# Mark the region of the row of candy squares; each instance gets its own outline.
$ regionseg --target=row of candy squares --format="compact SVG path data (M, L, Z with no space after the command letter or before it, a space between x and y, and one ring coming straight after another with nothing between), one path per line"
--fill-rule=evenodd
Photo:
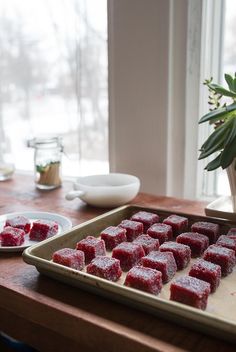
M131 220L134 221L139 222L143 224L143 229L144 233L148 233L150 236L154 231L154 237L156 231L159 232L169 230L168 236L164 238L163 242L172 238L172 234L175 236L185 231L187 231L188 227L188 218L174 214L170 215L166 218L160 224L160 217L156 214L144 211L141 211L131 216ZM192 224L191 229L192 232L197 232L206 235L209 239L210 243L214 243L219 235L219 225L214 223L203 221L199 221ZM161 239L160 242L162 243Z
M149 293L158 294L162 287L162 273L154 269L138 266L132 268L127 274L124 285L131 287L149 292ZM122 271L120 266L120 262L118 259L105 256L98 256L92 260L86 269L87 273L106 279L110 281L116 281L121 277ZM82 270L85 266L85 261L84 252L75 249L65 248L60 250L59 250L53 254L53 261L62 265L68 266L74 269L78 270Z
M188 219L185 217L173 214L164 219L162 223L158 222L161 220L157 214L141 211L132 216L130 224L134 221L142 223L144 227L143 231L152 237L159 239L160 244L172 239L174 234L175 237L188 229ZM236 228L231 228L226 235L220 236L221 240L219 242L218 240L220 233L220 228L219 224L214 223L205 221L199 221L192 224L191 228L191 232L192 232L207 236L210 244L216 243L221 244L229 248L234 247L234 241L232 241L236 239ZM123 220L123 227L126 228L126 223L128 226L128 220ZM201 254L196 254L196 256L201 255ZM199 239L202 236L198 236Z
M186 228L188 221L188 219L174 215L172 215L166 219L165 219L163 223L159 223L159 217L157 214L141 211L132 216L130 220L126 219L121 221L121 223L117 226L110 226L102 231L100 235L105 242L107 250L111 250L115 247L120 243L125 241L132 242L140 235L147 232L148 235L153 238L158 239L161 244L173 238L173 232L172 227L176 233Z
M25 236L28 232L30 240L41 241L45 239L55 235L58 231L58 225L55 221L41 220L37 220L33 222L32 229L29 219L23 216L17 216L13 218L6 220L6 222L3 230L0 234L1 244L3 246L19 246L23 244L25 240Z
M132 216L130 220L142 223L144 227L143 231L151 236L159 239L160 243L162 243L171 239L174 234L175 238L179 234L188 230L188 218L174 214L170 215L160 223L160 217L156 214L144 211L140 211ZM217 224L205 221L199 221L192 224L191 228L191 232L194 232L202 234L208 237L210 244L215 243L219 235L219 231L220 229L219 224Z
M217 224L205 221L200 221L193 223L191 226L191 232L193 232L201 234L207 236L210 244L215 243L219 235L219 231L220 229L219 224ZM175 237L184 232L187 231L188 227L188 219L177 215L170 215L167 219L163 220L163 223L170 225L171 225Z
M105 278L109 280L110 269L109 265L113 266L113 262L119 263L119 268L122 268L123 271L127 271L137 264L157 270L161 272L163 283L167 282L175 275L177 268L173 253L169 252L152 251L146 257L142 246L139 244L124 242L119 245L114 249L112 258L106 257L104 251L100 252L96 257L96 252L89 252L90 260L93 256L92 262L91 259L87 268L87 272ZM53 255L53 261L60 264L73 268L77 270L81 270L85 267L86 259L86 253L88 258L88 251L81 245L80 247L81 241L77 244L77 249L66 248L56 251ZM94 241L95 238L89 238L82 240L84 245L84 240ZM100 244L104 241L97 239L95 239ZM104 276L102 273L103 268L106 268ZM117 273L115 277L118 279L121 276ZM116 281L113 274L112 281ZM105 275L107 271L108 276ZM92 248L95 250L95 247Z
M208 246L208 238L203 235L195 233L186 233L178 236L177 238L177 242L169 241L162 244L158 249L162 252L171 252L173 255L177 266L177 270L181 270L187 267L191 258L191 254L194 258L197 252L200 256L203 252L203 259L212 263L220 266L221 270L222 276L225 276L231 273L235 264L235 260L236 240L233 238L234 244L234 248L227 248L228 243L224 246L225 235L220 236L216 244ZM158 252L154 251L147 255L150 257L154 257L158 255ZM159 268L156 269L160 270Z
M162 273L154 269L147 267L139 266L135 266L129 270L126 276L125 285L154 294L158 294L162 287ZM118 259L105 256L99 256L94 258L86 268L87 273L106 279L110 281L117 281L120 277L122 273L120 265L120 261ZM77 270L82 270L85 266L85 259L84 252L74 249L68 248L64 248L57 251L53 254L53 262L70 267Z
M105 241L107 250L111 250L118 244L127 240L129 242L133 241L138 236L144 232L143 226L146 219L145 227L149 221L148 227L153 221L159 221L159 215L146 212L139 212L130 218L135 220L124 220L117 226L110 226L101 232L101 238ZM195 246L193 242L194 240L193 235L191 239L182 236L179 240L180 243L189 245L189 240L191 240L191 244L193 245L192 256L200 256L205 249L206 245L215 243L219 235L219 225L214 223L206 222L196 222L191 227L191 231L195 233ZM173 231L176 236L188 228L188 219L177 215L170 215L168 218L164 219L163 223L153 223L147 230L147 234L151 237L159 240L160 244L170 240L173 238ZM206 239L207 236L208 240L208 243ZM143 221L143 223L138 221Z
M126 271L130 269L132 266L136 265L145 254L145 252L142 245L137 243L127 242L123 242L116 246L112 253L112 258L119 259L122 270ZM79 251L83 252L84 256L84 261L86 265L90 263L94 258L101 256L106 256L106 251L105 244L104 240L92 236L88 236L83 239L76 244L76 249L73 251ZM59 250L59 257L57 256L52 260L66 266L62 257L60 261L60 256L64 255L66 256L71 253L72 254L76 252L69 251L65 252ZM67 266L71 266L69 261ZM157 243L158 248L160 243ZM68 260L66 257L66 261Z
M224 243L225 245L227 240L228 242L228 246L234 246L232 240L236 238L236 229L234 228L230 229L227 234L228 235L224 235L220 236L220 228L219 224L214 223L205 221L199 221L194 223L191 226L191 232L202 235L208 237L209 243L209 244L218 243L219 235L221 238L221 243L226 242ZM181 228L181 224L184 224L184 220L185 218L180 217L177 215L172 215L163 221L163 223L171 225L175 235L177 235L181 233L184 227L184 226ZM178 224L179 230L178 228L174 228L173 223L176 221ZM196 256L201 255L201 252L200 254L196 253ZM198 236L199 241L201 237L202 236ZM188 226L185 226L185 230L186 228ZM231 241L228 239L231 238Z
M219 224L214 223L205 221L200 221L192 224L191 228L191 232L199 233L208 237L209 241L210 244L217 243L215 242L219 243L219 236L226 241L230 238L235 240L236 238L236 228L232 228L228 230L227 234L225 235L220 236L220 228ZM228 245L233 245L233 241L228 241Z
M192 257L196 257L201 256L206 249L209 245L209 240L211 243L209 236L196 232L186 232L188 233L183 233L177 236L176 239L177 242L180 243L190 246L192 254ZM224 248L232 249L236 254L236 235L232 235L234 229L230 229L227 235L221 235L217 240L217 237L214 237L214 242L216 242L217 246L226 247ZM211 225L215 225L217 224L213 224Z
M176 235L184 231L187 231L188 225L188 218L173 214L169 216L165 219L164 218L163 223L160 223L160 218L157 214L145 211L139 211L131 216L130 220L133 221L139 222L143 224L143 231L144 233L148 233L150 236L154 231L154 236L156 231L157 232L166 232L167 230L168 235L163 238L165 239L160 238L160 242L162 243L172 238L174 233L174 235ZM168 226L163 226L166 225Z
M162 243L167 240L173 238L172 232L172 228L170 225L166 225L161 223L157 223L155 222L160 220L158 215L144 212L139 212L144 214L142 219L147 218L147 222L149 219L149 224L134 220L132 216L131 220L126 219L121 221L121 223L117 226L111 226L105 229L101 233L101 238L105 241L107 250L111 250L118 244L125 241L131 242L137 238L140 235L147 232L151 237L159 239L160 243ZM139 219L139 217L136 218Z
M192 266L190 271L189 276L186 275L179 278L172 282L170 288L170 299L202 309L206 309L207 301L210 292L214 292L219 283L221 275L220 266L213 264L202 259L201 259ZM124 284L137 289L146 291L150 293L157 294L161 291L162 286L162 282L165 283L165 275L163 275L163 271L160 271L153 269L152 270L149 265L147 267L139 266L133 267L127 274ZM147 257L144 257L142 263L145 263ZM161 254L166 254L170 255L172 253L158 253ZM175 272L173 269L171 276L173 276Z
M159 223L153 225L148 229L146 237L140 237L143 233L143 224L139 222L131 220L124 220L117 226L110 226L103 230L100 234L101 238L105 241L106 249L111 251L113 249L119 244L126 241L130 242L135 241L139 236L139 241L143 241L144 246L145 239L151 243L150 238L157 239L160 244L172 238L172 230L171 226Z
M119 260L105 256L96 256L90 263L87 267L87 273L112 281L117 281L122 273ZM63 265L71 268L77 270L81 270L85 268L85 253L80 250L68 248L63 248L53 253L52 259L55 263Z
M167 218L161 224L160 221L159 215L146 212L140 212L133 215L130 220L124 220L117 226L126 229L127 241L131 242L139 235L146 232L150 236L159 240L160 244L173 238L173 232L176 236L176 234L182 231L187 230L188 219L186 218L180 217L176 215L172 215Z
M171 283L170 290L170 299L175 301L193 306L201 309L205 309L207 305L207 301L211 288L209 283L198 278L185 275L177 279ZM161 272L151 268L147 267L139 266L135 266L128 272L124 284L127 286L141 290L146 291L153 294L157 294L161 291L162 285L162 278L163 276Z

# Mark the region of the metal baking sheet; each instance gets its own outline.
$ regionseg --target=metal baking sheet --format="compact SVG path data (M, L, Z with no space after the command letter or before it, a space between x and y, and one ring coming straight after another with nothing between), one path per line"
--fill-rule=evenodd
M93 219L77 226L59 236L56 236L26 249L23 254L24 262L35 266L39 272L65 283L82 288L123 303L149 312L194 329L216 336L221 336L221 338L236 342L236 266L233 273L222 279L219 287L216 292L210 295L208 299L207 309L204 311L179 303L169 300L170 292L170 283L164 285L161 293L157 296L127 287L123 285L125 274L115 283L87 274L85 270L79 271L51 262L53 252L59 249L67 247L74 248L77 242L88 235L99 236L100 232L107 227L112 225L116 226L124 219L129 219L136 212L140 210L144 210L157 213L162 220L174 212L151 208L143 207L132 205L128 205L115 209ZM220 224L220 233L225 235L231 227L236 227L235 223L225 220L214 218L187 214L178 212L173 213L184 216L189 219L189 229L191 224L197 221L208 221ZM191 259L191 262L186 269L177 272L174 278L188 273L191 265L196 259Z

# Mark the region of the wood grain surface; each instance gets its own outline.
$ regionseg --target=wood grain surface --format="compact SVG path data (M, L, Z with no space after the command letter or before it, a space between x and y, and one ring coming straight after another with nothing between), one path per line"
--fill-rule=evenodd
M35 268L23 262L21 253L0 253L0 329L13 337L29 344L40 351L133 351L141 352L162 351L207 351L235 351L235 346L227 342L193 331L140 311L61 283L39 274ZM74 226L109 210L89 207L77 199L71 202L65 200L65 195L72 187L72 182L65 180L61 188L51 191L40 191L35 188L33 181L33 177L25 175L15 175L12 180L0 182L0 215L20 211L41 211L54 212L69 217ZM204 215L205 203L166 197L158 197L140 193L132 203L175 211L181 211L192 214Z

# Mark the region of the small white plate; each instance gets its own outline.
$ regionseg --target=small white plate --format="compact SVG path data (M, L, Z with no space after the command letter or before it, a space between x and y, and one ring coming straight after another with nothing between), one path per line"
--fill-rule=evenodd
M55 213L43 212L34 211L32 212L21 212L6 214L0 216L0 230L1 232L3 228L7 219L10 219L16 216L24 216L29 219L31 223L35 221L36 220L46 220L53 221L57 222L58 226L58 231L56 235L62 234L64 232L71 229L72 227L72 223L69 218L60 215ZM26 234L24 243L20 246L4 246L4 247L0 245L0 252L20 252L22 251L26 248L37 243L40 243L37 241L33 241L29 239L29 234Z

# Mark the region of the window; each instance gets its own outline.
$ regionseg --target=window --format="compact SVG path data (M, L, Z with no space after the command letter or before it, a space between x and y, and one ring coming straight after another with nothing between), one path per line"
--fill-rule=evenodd
M236 59L236 40L235 36L236 24L236 2L233 0L225 0L224 36L224 39L222 51L222 73L229 73L233 75L236 71L236 65L235 67ZM230 191L227 176L225 171L220 170L217 175L217 182L216 186L218 191L216 191L218 195L226 195L230 194ZM223 75L221 77L221 83L225 83Z
M236 70L235 64L236 60L236 51L234 48L236 44L236 41L234 33L236 26L236 4L234 0L219 0L215 1L205 1L205 18L203 22L203 28L204 34L203 41L206 41L205 45L207 47L202 66L204 71L200 88L204 96L202 106L202 111L201 115L208 112L208 91L202 84L203 80L212 76L215 82L217 82L225 86L224 73L234 74ZM230 195L230 190L226 170L219 169L213 172L199 172L199 197L204 198L214 198L221 195ZM199 139L199 145L201 145L213 128L206 125L199 127L200 134ZM199 161L199 170L203 170L208 161L212 159L208 160Z
M27 148L27 141L37 135L46 133L57 134L63 137L65 149L65 155L63 161L63 173L70 176L108 172L108 117L107 68L107 28L106 19L107 15L106 0L70 0L66 1L60 0L2 0L0 4L0 123L1 142L12 152L16 168L20 170L33 170L33 150Z
M142 190L149 193L189 198L197 198L216 197L220 191L225 194L223 187L228 187L225 172L219 174L203 171L206 160L198 161L199 147L209 134L208 126L198 126L199 117L208 112L208 91L202 84L204 79L212 77L219 82L223 70L221 62L223 37L223 26L228 27L227 11L234 13L233 9L227 10L227 0L215 0L161 1L151 0L147 2L134 0L124 1L109 0L108 4L109 52L110 119L111 151L111 170L134 173L141 179ZM226 6L226 17L224 22L224 6Z

